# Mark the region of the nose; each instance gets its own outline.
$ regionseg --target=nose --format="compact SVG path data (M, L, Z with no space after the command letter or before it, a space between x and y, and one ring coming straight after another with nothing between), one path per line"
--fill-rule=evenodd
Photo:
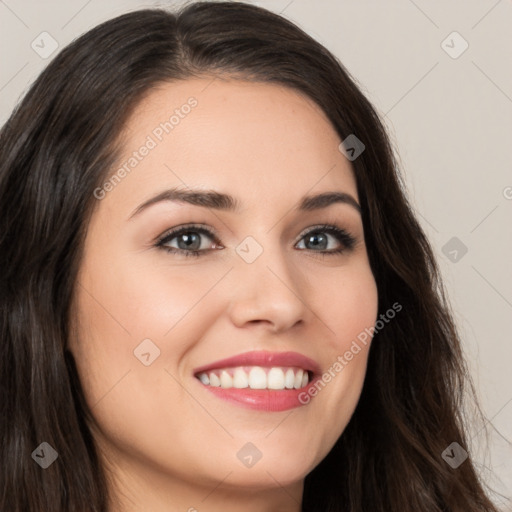
M236 261L235 267L231 273L232 290L229 314L234 325L238 327L245 327L251 324L260 324L265 325L273 332L282 332L306 321L312 313L309 306L304 299L307 295L307 285L310 281L301 276L297 269L290 263L280 249L273 250L265 249L261 255L253 262L249 263L241 258Z

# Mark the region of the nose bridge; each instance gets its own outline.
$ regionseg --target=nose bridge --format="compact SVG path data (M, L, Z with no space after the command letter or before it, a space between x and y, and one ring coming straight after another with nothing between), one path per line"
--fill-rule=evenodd
M271 234L247 236L236 248L237 258L232 278L235 282L235 290L232 295L231 313L236 324L241 325L248 321L265 320L281 327L290 326L303 318L305 305L300 288L300 282L291 266L291 262L281 245Z
M256 234L246 236L239 244L236 248L236 252L239 258L237 265L240 279L247 279L257 285L259 281L267 287L277 281L284 287L283 280L288 286L292 285L292 275L293 271L290 267L289 255L286 254L276 234L272 231L267 233L259 232ZM281 277L281 280L277 278L276 274Z

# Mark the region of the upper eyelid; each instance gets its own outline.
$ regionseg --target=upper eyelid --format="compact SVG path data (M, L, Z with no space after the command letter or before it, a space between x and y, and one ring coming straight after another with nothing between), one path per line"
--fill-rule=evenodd
M163 241L168 238L172 239L173 238L186 231L197 231L201 233L212 237L219 241L220 237L216 231L212 228L204 226L198 225L189 225L185 224L185 225L172 228L168 230L158 237L157 236L156 242L159 243Z

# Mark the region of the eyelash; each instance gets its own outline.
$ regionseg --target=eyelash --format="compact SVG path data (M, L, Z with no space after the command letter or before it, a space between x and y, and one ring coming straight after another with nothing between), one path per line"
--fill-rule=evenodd
M182 234L192 232L206 235L212 239L216 245L219 244L218 238L214 232L200 225L188 225L177 228L166 233L157 240L155 246L172 254L180 254L189 257L199 257L216 249L200 250L186 250L168 247L165 244ZM321 257L338 255L353 248L357 240L345 230L334 225L325 224L314 226L302 234L299 240L300 241L308 235L320 233L326 233L335 236L342 246L338 249L321 251L310 251L318 253Z

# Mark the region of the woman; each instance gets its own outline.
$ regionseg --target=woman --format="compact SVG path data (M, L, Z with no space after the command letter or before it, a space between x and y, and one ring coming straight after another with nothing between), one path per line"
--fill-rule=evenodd
M341 64L323 47L287 20L264 9L236 2L198 3L174 14L161 10L140 10L103 23L65 48L39 77L1 132L0 158L1 351L1 511L245 510L250 511L495 511L468 456L462 401L469 379L431 249L405 197L387 135L376 113Z

